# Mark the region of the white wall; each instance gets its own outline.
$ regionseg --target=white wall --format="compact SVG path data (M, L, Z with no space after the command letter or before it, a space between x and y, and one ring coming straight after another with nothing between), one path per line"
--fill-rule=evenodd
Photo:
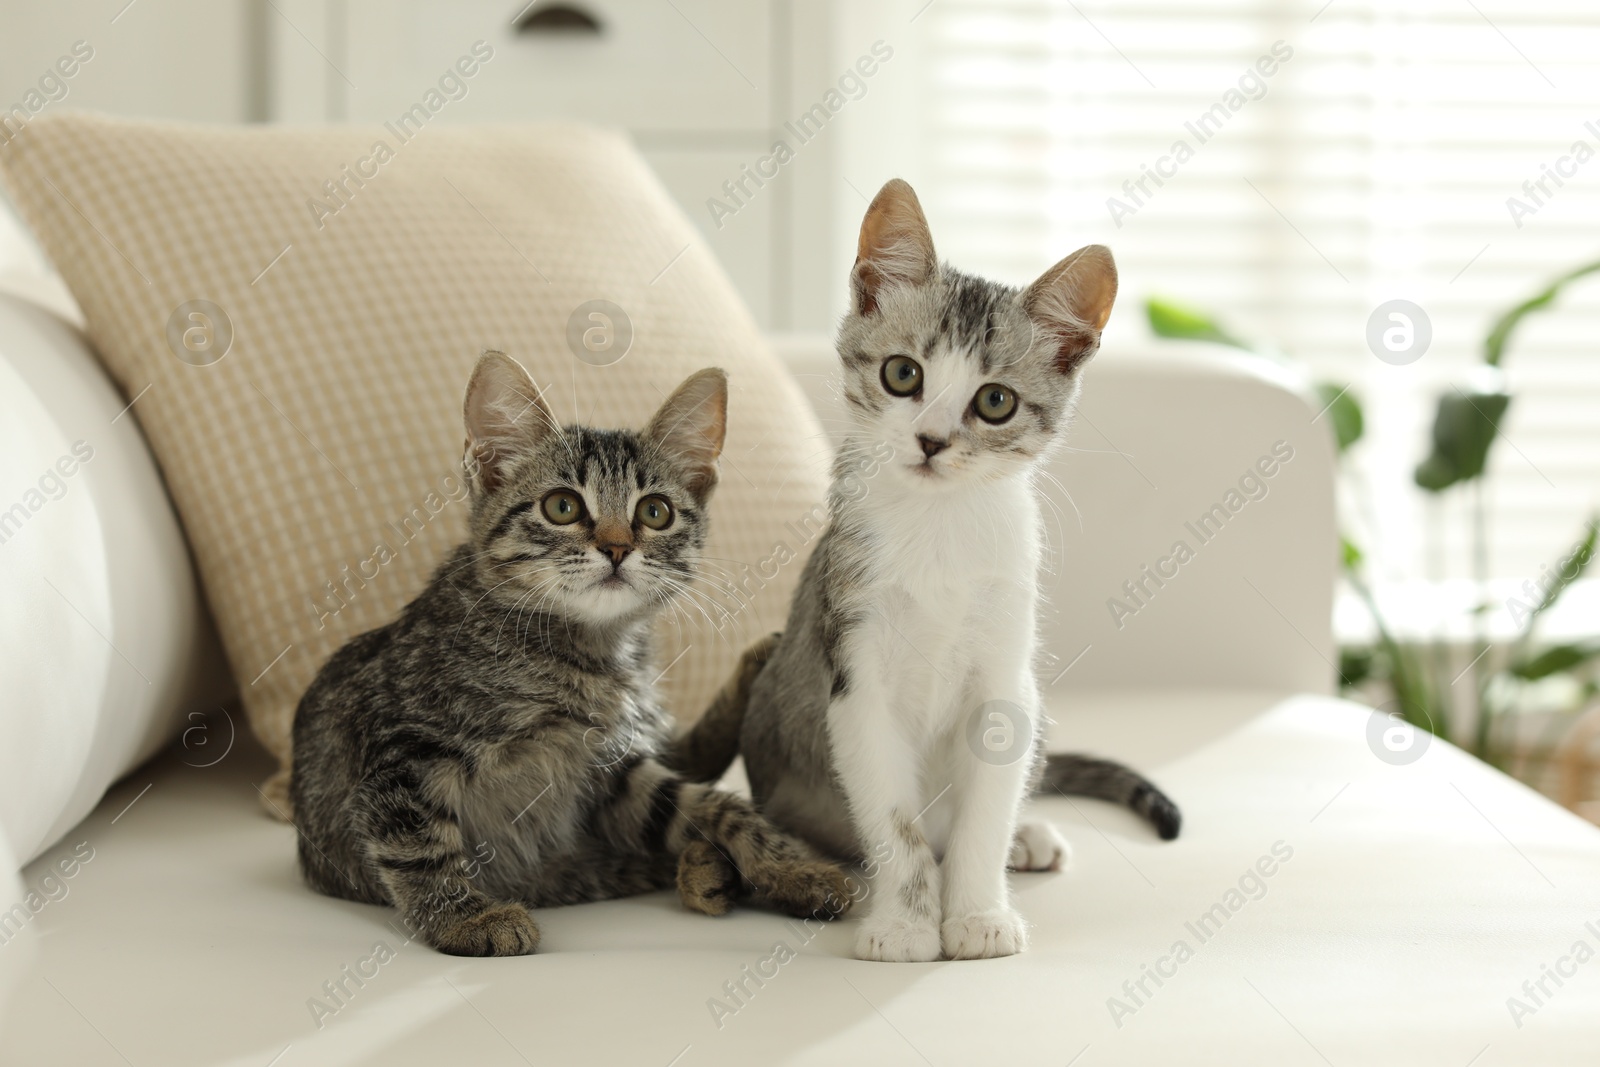
M78 40L93 48L93 57L66 83L67 95L54 106L69 105L129 116L216 122L249 121L265 117L265 56L251 43L263 39L259 23L270 10L263 0L136 0L124 9L128 0L0 0L0 106L18 103Z
M892 175L917 180L920 137L912 125L918 93L922 0L747 0L765 10L763 44L741 50L741 34L717 13L720 0L679 0L677 18L694 19L757 80L764 109L731 133L710 104L663 133L620 113L609 121L636 131L641 148L706 237L765 329L831 334L845 301L845 275L854 256L855 231L868 198ZM93 48L93 56L66 84L66 96L45 107L79 107L132 117L211 122L325 122L370 119L362 101L381 96L382 84L418 65L417 26L459 22L479 35L504 34L500 9L489 3L418 0L377 5L354 0L0 0L0 107L20 102L79 40ZM748 208L719 229L708 222L704 199L780 137L792 143L796 156ZM813 139L801 145L783 126L819 102L880 40L894 52ZM463 122L546 115L551 108L514 86L498 104L487 81L470 106L456 109ZM682 27L658 46L682 52L687 78L722 72L721 61L698 54L701 39ZM617 17L652 14L660 0L604 0ZM495 73L515 82L514 65L530 59L525 42L515 42ZM360 93L348 87L334 67L361 69ZM361 41L350 40L357 23L365 27ZM506 19L521 5L505 6Z

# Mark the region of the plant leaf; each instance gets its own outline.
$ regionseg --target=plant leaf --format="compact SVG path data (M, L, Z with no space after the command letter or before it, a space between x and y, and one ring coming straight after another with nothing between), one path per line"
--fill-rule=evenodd
M1352 648L1340 649L1339 662L1340 683L1342 687L1351 688L1359 686L1373 676L1375 656L1370 648Z
M1169 338L1206 340L1250 351L1249 345L1231 335L1212 317L1205 312L1157 297L1146 299L1145 307L1149 325L1157 336Z
M1447 722L1439 699L1434 693L1427 665L1420 651L1413 647L1401 645L1389 629L1374 596L1360 573L1360 551L1348 538L1341 538L1348 580L1367 607L1378 633L1378 645L1388 666L1387 676L1403 716L1407 722L1448 739Z
M1569 671L1600 655L1600 642L1583 645L1559 645L1551 648L1537 656L1511 665L1509 669L1510 673L1519 678L1530 681L1536 681L1561 672Z
M1338 449L1342 453L1362 437L1364 430L1364 415L1360 403L1349 391L1349 385L1333 382L1318 382L1316 389L1335 431Z
M1555 571L1554 580L1539 603L1530 614L1530 620L1535 619L1552 606L1572 583L1581 577L1593 560L1598 537L1600 537L1600 515L1589 519L1585 536L1580 541L1576 549L1569 555L1562 557L1561 564Z
M1557 278L1543 290L1509 310L1496 322L1485 339L1485 361L1492 366L1500 366L1507 345L1513 332L1527 315L1551 304L1567 284L1600 270L1600 261L1583 265Z
M1360 548L1347 537L1341 535L1341 550L1343 567L1348 571L1357 571L1364 561L1364 556Z
M1432 452L1415 469L1414 478L1417 485L1432 492L1439 492L1454 485L1483 475L1488 452L1511 400L1510 394L1502 392L1464 392L1458 388L1440 397L1432 432Z

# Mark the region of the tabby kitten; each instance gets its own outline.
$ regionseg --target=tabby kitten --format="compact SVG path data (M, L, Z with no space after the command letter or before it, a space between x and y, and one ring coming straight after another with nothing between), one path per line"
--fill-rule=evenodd
M333 896L396 906L409 926L440 951L461 955L508 955L534 952L540 933L527 908L615 898L678 884L686 905L716 915L746 888L791 914L831 917L849 905L843 873L775 829L742 798L683 780L657 758L669 744L670 725L653 688L652 625L689 580L707 534L707 514L725 431L726 379L720 370L702 370L682 384L640 433L558 425L523 368L502 353L487 353L478 362L465 399L466 470L472 493L470 535L395 622L352 639L331 658L302 699L295 721L292 784L302 870L311 887ZM738 703L770 643L754 648L717 704Z
M753 685L748 710L727 706L695 727L691 775L712 778L730 756L735 729L759 807L774 821L840 858L870 859L871 884L855 950L862 959L903 961L1004 956L1024 950L1027 927L1011 904L1005 870L1057 869L1068 855L1065 840L1048 824L1016 825L1022 797L1040 786L1127 803L1154 823L1163 839L1177 836L1180 813L1153 785L1119 764L1073 756L1042 756L1041 705L1033 667L1038 649L1036 607L1042 524L1032 475L1064 434L1082 367L1096 350L1116 292L1116 271L1108 249L1091 245L1062 260L1024 291L969 276L938 263L926 222L911 186L895 179L880 191L865 216L838 346L852 425L837 458L830 524L804 570L782 640ZM843 479L887 443L895 453L864 493L839 491ZM990 729L1017 730L1013 751L990 752L984 742Z

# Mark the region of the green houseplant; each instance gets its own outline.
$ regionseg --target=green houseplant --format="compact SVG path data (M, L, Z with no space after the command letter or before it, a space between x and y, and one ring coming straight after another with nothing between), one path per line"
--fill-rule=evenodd
M1443 675L1447 662L1436 640L1430 647L1407 641L1392 628L1366 577L1365 554L1349 535L1342 537L1344 576L1372 617L1376 633L1374 646L1341 648L1340 683L1351 688L1373 681L1386 686L1398 711L1410 724L1444 737L1492 762L1502 762L1492 743L1494 720L1503 712L1507 688L1565 675L1586 698L1597 692L1585 669L1600 656L1600 641L1540 648L1535 634L1538 622L1592 563L1600 520L1593 519L1518 621L1523 625L1516 638L1498 650L1491 647L1485 621L1489 606L1484 486L1489 458L1512 400L1500 368L1517 327L1531 314L1552 306L1566 286L1600 270L1600 261L1572 269L1498 317L1484 339L1482 368L1466 387L1456 386L1438 396L1428 452L1412 477L1419 490L1435 496L1469 491L1475 581L1480 592L1474 614L1476 635L1471 704L1464 715L1452 703L1453 680ZM1209 341L1259 353L1206 312L1165 299L1151 297L1145 304L1148 322L1156 336ZM1342 457L1363 435L1365 427L1362 405L1348 383L1321 381L1315 384Z

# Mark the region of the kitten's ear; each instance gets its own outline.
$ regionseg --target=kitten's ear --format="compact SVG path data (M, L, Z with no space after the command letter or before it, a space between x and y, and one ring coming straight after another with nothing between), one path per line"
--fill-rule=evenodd
M644 438L690 471L689 490L703 503L718 480L717 463L725 440L727 401L727 377L722 369L710 368L699 371L687 379L663 404L644 431Z
M464 402L465 447L464 464L469 482L484 493L499 488L516 460L531 451L547 433L558 432L556 421L527 373L518 362L500 351L486 351L480 358L469 381Z
M1073 253L1048 270L1026 290L1023 296L1023 307L1036 328L1048 338L1054 349L1053 365L1063 374L1070 374L1094 353L1102 330L1110 315L1117 289L1117 272L1110 250L1103 245L1089 245Z
M929 228L915 193L909 183L897 178L886 183L871 203L863 221L858 242L858 255L851 276L851 288L857 315L869 315L876 309L880 292L885 286L923 284L932 278L938 266Z

